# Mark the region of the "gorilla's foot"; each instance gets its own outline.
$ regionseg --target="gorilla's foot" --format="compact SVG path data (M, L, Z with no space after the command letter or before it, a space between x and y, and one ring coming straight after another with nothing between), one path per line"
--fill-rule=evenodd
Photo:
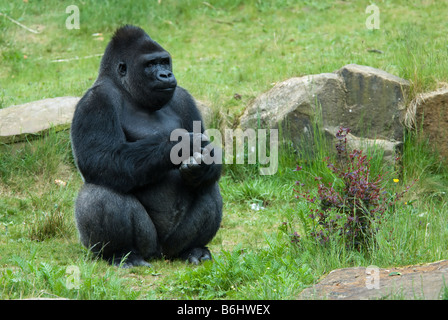
M187 261L196 265L203 261L210 260L212 260L210 250L206 247L203 247L199 248L194 248L187 250L183 253L180 255L181 259L187 260Z
M144 260L141 256L134 253L130 253L129 255L119 258L114 258L112 264L115 266L123 268L128 268L140 266L150 267L151 269L152 265L151 264Z

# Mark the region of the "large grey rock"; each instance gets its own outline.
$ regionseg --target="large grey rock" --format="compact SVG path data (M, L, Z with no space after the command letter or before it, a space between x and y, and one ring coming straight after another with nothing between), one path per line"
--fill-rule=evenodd
M411 103L406 118L408 126L421 131L428 138L432 147L438 150L441 156L446 160L448 160L448 88L443 88L436 91L419 94Z
M441 299L441 296L448 287L448 260L445 260L425 265L420 265L404 267L390 268L380 268L375 270L372 266L337 269L332 271L318 283L313 286L302 291L298 299L358 300L379 299Z
M392 165L396 163L397 154L399 154L403 144L401 141L389 140L383 139L379 139L359 138L349 132L346 136L347 145L346 145L349 152L356 150L363 150L366 154L381 153L383 161L388 164ZM326 127L325 132L329 138L333 138L335 144L338 140L335 138L337 132L340 128L332 127Z
M322 129L345 127L350 128L352 133L357 137L362 138L401 141L403 137L403 126L400 120L404 114L406 97L410 84L405 80L381 70L365 66L350 64L333 73L326 73L289 79L278 84L272 89L256 98L247 108L240 118L240 125L243 129L252 128L281 128L283 136L299 145L313 136L313 130L316 126Z
M297 144L301 139L312 136L313 124L317 117L322 116L322 121L325 126L340 122L340 116L345 104L345 92L342 80L337 74L331 73L322 74L312 75L289 79L276 85L274 88L256 98L252 104L247 108L240 119L240 126L244 129L251 128L255 129L260 128L282 128L285 136Z
M2 109L0 109L0 142L7 143L20 141L31 135L37 135L47 131L52 127L56 130L65 129L70 125L75 107L80 98L77 97L57 97L31 102Z
M403 126L400 121L404 114L406 107L406 96L410 87L409 81L403 79L379 69L353 64L349 64L336 72L343 78L346 91L346 105L343 110L340 125L350 128L352 133L357 136L374 139L403 140Z

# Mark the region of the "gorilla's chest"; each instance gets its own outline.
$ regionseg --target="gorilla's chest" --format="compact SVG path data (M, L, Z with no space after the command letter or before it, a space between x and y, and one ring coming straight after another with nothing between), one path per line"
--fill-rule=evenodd
M171 132L176 129L181 128L181 119L171 110L167 108L166 110L162 109L154 112L146 112L132 109L122 113L121 118L121 124L127 140L131 142L147 138L151 136L170 136Z

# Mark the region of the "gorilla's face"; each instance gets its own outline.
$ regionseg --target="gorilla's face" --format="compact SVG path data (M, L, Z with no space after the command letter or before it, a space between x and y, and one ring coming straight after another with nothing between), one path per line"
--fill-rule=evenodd
M118 73L122 80L123 85L137 103L141 106L152 111L158 110L171 100L177 85L177 82L172 71L172 62L170 54L148 37L143 39L130 55L126 62L122 61L118 62Z

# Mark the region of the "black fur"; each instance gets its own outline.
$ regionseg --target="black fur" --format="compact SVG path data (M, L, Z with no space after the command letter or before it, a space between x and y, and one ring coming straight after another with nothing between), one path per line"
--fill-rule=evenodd
M85 182L76 201L75 216L81 243L115 265L123 261L125 266L149 265L145 260L162 256L186 259L193 263L212 258L206 246L219 229L222 213L222 202L218 182L221 172L220 164L181 166L170 161L170 151L177 142L169 141L172 130L183 128L187 132L183 138L193 138L193 121L202 121L201 116L192 98L186 90L178 86L173 74L170 55L141 29L133 26L126 26L117 30L105 51L97 80L81 99L76 108L71 129L72 146L75 160Z

